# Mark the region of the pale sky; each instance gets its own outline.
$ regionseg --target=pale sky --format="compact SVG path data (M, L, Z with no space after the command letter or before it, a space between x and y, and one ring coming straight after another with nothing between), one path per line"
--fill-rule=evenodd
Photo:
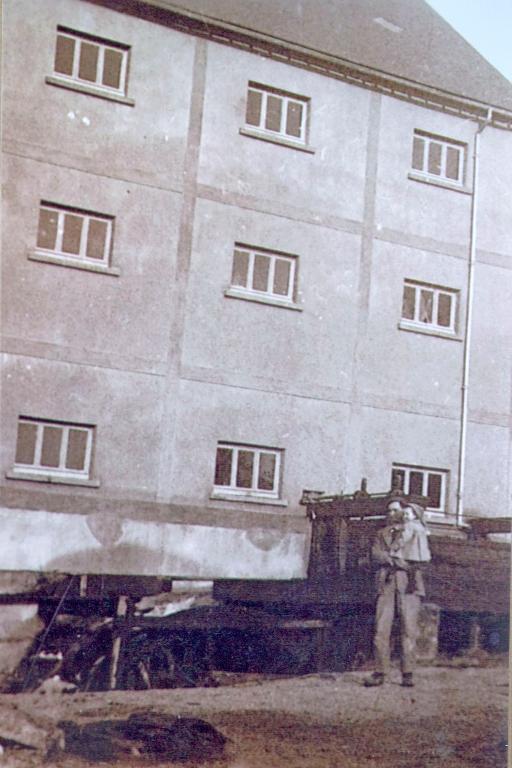
M426 0L433 8L497 69L508 79L512 81L512 0Z

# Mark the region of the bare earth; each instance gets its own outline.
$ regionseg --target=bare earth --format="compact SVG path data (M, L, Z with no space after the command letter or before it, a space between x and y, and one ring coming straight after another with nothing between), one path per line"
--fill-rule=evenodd
M507 737L508 669L502 664L498 666L460 668L439 666L419 669L415 689L401 688L397 671L387 686L375 689L364 689L362 682L367 673L315 674L299 677L238 676L220 687L136 692L0 695L0 735L6 739L11 722L11 738L22 740L15 728L26 722L49 733L61 718L83 723L106 718L122 718L142 710L204 718L229 739L226 760L192 765L215 768L442 768L501 768L507 765L506 745ZM43 763L42 752L6 748L0 759L0 765L15 768L82 768L91 764L81 758L65 755ZM114 764L119 768L142 766L140 759L130 758ZM159 761L152 766L185 765Z

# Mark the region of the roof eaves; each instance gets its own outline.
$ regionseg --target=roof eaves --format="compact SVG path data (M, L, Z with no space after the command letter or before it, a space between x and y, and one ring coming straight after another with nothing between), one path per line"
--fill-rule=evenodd
M494 127L512 131L512 112L499 105L487 103L405 78L280 38L256 30L185 9L166 0L85 0L92 3L107 6L111 9L137 16L149 21L166 25L178 30L281 61L376 91L432 109L459 115L477 121L486 121Z

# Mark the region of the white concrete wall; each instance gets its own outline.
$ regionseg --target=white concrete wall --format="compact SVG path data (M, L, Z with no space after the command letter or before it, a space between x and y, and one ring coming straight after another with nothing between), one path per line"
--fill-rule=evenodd
M294 532L283 533L261 529L244 530L219 526L211 527L117 518L114 524L103 516L51 513L44 510L30 511L0 508L0 519L5 538L10 544L1 554L1 570L25 570L82 574L104 573L113 575L134 574L148 576L178 577L191 579L238 578L289 579L305 577L307 568L308 540L306 535Z
M101 360L107 367L134 368L153 370L167 361L174 296L176 255L181 196L177 193L6 154L5 164L3 254L2 265L5 289L16 294L16 301L4 302L3 332L5 336L59 348L62 354L84 363ZM27 256L36 249L40 200L71 206L114 216L112 262L120 271L119 277L58 265L31 261Z
M85 487L81 492L98 497L98 509L102 504L101 499L120 495L128 498L153 499L156 494L163 392L161 378L94 366L9 355L4 357L3 366L5 379L2 389L3 407L3 428L2 475L10 471L14 462L18 415L82 424L95 425L95 435L91 479L100 482L100 490ZM8 485L40 490L45 484L11 480ZM69 486L51 487L51 492L69 493Z
M356 328L356 288L358 276L360 237L354 234L295 221L290 222L282 217L199 199L196 210L183 351L183 363L186 367L206 369L203 375L221 375L226 383L237 381L253 387L266 380L271 389L321 396L329 392L338 398L349 399ZM268 306L225 296L224 292L230 285L235 241L297 255L297 302L300 312L277 306Z
M465 269L462 260L448 257L417 248L406 247L395 243L375 241L373 256L367 342L365 346L365 372L363 386L370 398L394 407L402 402L405 410L420 411L434 407L456 418L459 403L463 348L461 337L463 333L463 316L459 318L457 339L445 338L399 329L404 279L412 279L449 287L460 291L462 306L465 298Z
M298 503L303 488L353 492L365 475L373 492L387 490L393 461L449 470L449 514L455 503L462 341L399 330L404 278L450 287L461 292L457 338L463 337L471 195L409 179L413 130L418 129L468 142L466 182L470 188L474 122L387 97L300 68L207 41L81 0L5 2L4 166L3 325L5 358L2 416L1 484L13 509L16 501L56 515L57 500L107 516L115 500L128 506L150 501L169 507L169 523L181 524L188 514L204 527L308 532L303 509ZM510 133L487 127L482 135L466 504L474 514L510 513L511 265L509 186L512 158ZM13 465L18 415L96 424L94 470L100 488L70 489L6 477ZM115 216L113 263L121 272L117 277L32 261L28 257L36 242L39 201L43 199ZM129 107L45 83L52 69L57 24L130 44ZM271 446L285 451L280 504L211 499L216 444L221 440ZM298 256L297 311L227 297L235 241L286 252ZM242 135L248 80L310 97L309 153ZM179 521L170 508L182 504ZM32 51L31 66L26 68L26 50Z
M336 216L360 221L362 215L369 92L281 63L219 45L210 43L208 47L208 58L203 132L199 182L231 193L246 194L259 200L278 201L308 211L322 210ZM308 142L316 152L312 155L242 135L238 131L245 126L247 90L249 81L297 94L310 99L311 116ZM226 99L227 82L230 98Z
M6 2L3 9L6 47L3 75L4 142L12 150L47 162L51 160L68 168L79 168L103 176L107 175L168 188L181 188L189 106L192 84L193 38L163 27L80 0L54 0L42 3L37 0ZM47 84L44 79L53 73L57 24L131 46L127 95L136 102L133 107ZM30 51L30 66L27 70L27 51Z
M276 515L291 514L304 517L304 508L297 505L303 488L317 488L323 490L340 487L342 472L342 455L347 408L344 404L244 387L226 386L193 381L183 381L180 388L173 470L169 482L177 501L191 503L198 502L215 508L228 506L255 512L260 509ZM216 446L218 441L257 445L266 445L284 450L284 464L280 500L287 506L238 501L209 502L209 498L213 488Z
M411 170L413 134L415 129L469 143L466 155L466 183L469 188L472 180L471 153L475 124L471 121L389 98L384 98L382 106L381 133L379 139L377 206L376 216L377 226L417 238L423 237L433 239L445 244L463 246L468 242L469 232L470 195L409 179L408 174Z

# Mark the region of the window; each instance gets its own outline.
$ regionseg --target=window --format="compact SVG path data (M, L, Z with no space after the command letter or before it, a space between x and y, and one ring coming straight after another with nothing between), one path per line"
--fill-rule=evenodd
M48 203L42 202L40 208L37 241L37 252L44 254L53 254L66 259L78 260L83 263L108 267L112 241L112 231L113 219L102 215Z
M253 130L283 138L293 142L306 144L307 118L309 99L250 82L248 92L246 114L246 125Z
M58 26L57 31L54 65L54 78L46 78L50 82L65 84L83 86L82 90L91 90L104 95L114 97L126 97L129 46L124 45Z
M217 491L239 496L254 496L265 498L277 499L279 495L279 482L282 453L279 449L219 443L217 447L214 486Z
M296 265L296 257L279 253L276 253L239 244L235 244L231 282L231 286L241 292L256 295L262 295L276 299L290 302L294 301L294 296Z
M455 334L456 328L457 304L458 292L450 289L433 286L413 281L406 280L404 283L402 303L402 320L403 324Z
M447 470L427 468L405 465L393 464L392 475L392 488L398 488L408 494L415 494L424 496L428 498L428 511L436 513L445 513L446 501L446 491L448 474Z
M462 186L464 181L465 145L442 137L434 136L415 130L413 141L412 166L414 171L424 176Z
M39 420L20 417L18 424L17 442L14 469L27 471L31 474L51 479L52 477L63 478L89 479L90 471L94 428L90 426Z

